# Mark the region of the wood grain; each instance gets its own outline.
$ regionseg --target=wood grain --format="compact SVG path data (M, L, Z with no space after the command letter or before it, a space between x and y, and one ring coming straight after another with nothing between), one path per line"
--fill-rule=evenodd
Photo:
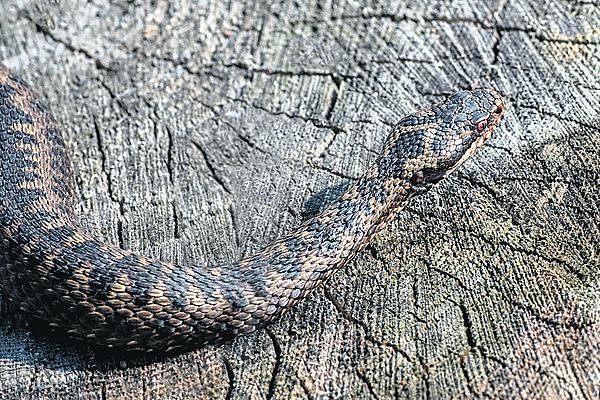
M225 2L216 1L88 2L83 0L25 1L8 0L0 5L0 60L32 83L49 103L64 130L77 173L77 210L83 226L107 240L168 261L226 263L253 251L288 230L329 201L374 159L391 125L404 115L461 88L490 84L505 93L511 106L502 128L478 156L424 198L419 198L347 269L336 274L325 287L268 329L215 348L206 348L167 359L115 361L45 337L3 302L0 313L0 399L156 399L519 398L596 399L600 397L600 185L600 5L593 1L506 0L378 2L333 1Z

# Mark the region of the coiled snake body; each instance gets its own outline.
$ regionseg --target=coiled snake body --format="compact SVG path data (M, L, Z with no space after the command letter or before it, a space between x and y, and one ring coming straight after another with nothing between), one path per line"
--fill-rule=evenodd
M28 85L0 64L0 284L3 294L23 312L72 338L94 345L128 350L161 351L194 347L253 331L259 326L278 317L318 286L335 270L344 266L388 223L413 195L423 193L467 159L491 134L503 117L505 105L497 91L484 89L458 92L442 102L402 119L389 135L381 154L370 168L337 200L287 235L274 241L255 254L227 266L179 266L139 256L96 239L78 227L73 209L74 186L68 156L57 125L48 109Z

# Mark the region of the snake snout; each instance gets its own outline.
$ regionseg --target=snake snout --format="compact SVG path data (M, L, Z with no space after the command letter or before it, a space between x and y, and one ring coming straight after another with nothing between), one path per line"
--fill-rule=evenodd
M477 106L478 106L483 117L481 120L473 120L474 127L475 125L476 136L482 136L484 140L490 137L493 131L499 124L503 118L506 108L506 104L500 93L493 89L478 89L473 92L474 96L478 98Z

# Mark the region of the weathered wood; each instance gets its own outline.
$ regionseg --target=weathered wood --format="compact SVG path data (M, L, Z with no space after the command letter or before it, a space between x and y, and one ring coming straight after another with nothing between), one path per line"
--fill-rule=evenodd
M78 175L78 215L89 230L128 248L174 261L228 262L245 255L290 229L372 162L388 130L401 116L450 92L476 84L495 85L509 97L510 109L503 127L479 155L427 196L417 200L347 270L338 272L325 287L269 328L219 347L202 349L157 362L130 361L123 365L32 334L29 324L4 306L0 316L0 398L120 399L195 398L600 398L600 232L598 221L600 198L600 7L597 2L510 0L384 2L367 5L352 1L240 2L137 1L108 4L80 0L46 1L2 1L0 5L0 60L23 75L47 99L63 127Z

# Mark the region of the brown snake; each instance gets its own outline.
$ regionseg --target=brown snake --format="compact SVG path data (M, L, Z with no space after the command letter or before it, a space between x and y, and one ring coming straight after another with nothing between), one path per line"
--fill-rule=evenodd
M503 118L505 103L497 92L487 89L458 92L440 103L403 118L390 133L381 154L363 176L333 203L289 233L269 244L255 254L229 265L211 266L198 265L180 266L139 256L94 238L79 227L74 214L74 186L68 155L58 127L49 110L28 85L0 64L0 284L3 295L23 312L72 338L92 345L142 351L169 350L194 347L251 332L261 325L277 318L321 284L331 273L347 264L403 207L413 195L422 194L471 156L493 132Z

